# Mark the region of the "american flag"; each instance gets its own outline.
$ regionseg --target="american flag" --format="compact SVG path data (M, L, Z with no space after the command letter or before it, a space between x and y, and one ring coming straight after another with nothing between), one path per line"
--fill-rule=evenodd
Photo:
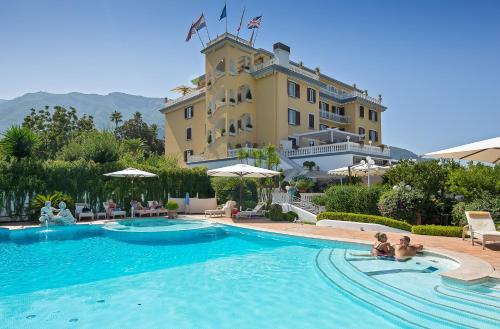
M252 29L259 28L261 23L262 16L259 16L252 18L247 25L248 29Z

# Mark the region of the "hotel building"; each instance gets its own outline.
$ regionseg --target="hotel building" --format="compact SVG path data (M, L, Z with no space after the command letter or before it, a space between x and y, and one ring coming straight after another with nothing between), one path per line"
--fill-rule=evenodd
M249 42L228 33L210 41L201 52L205 57L205 73L192 81L197 87L177 99L167 100L165 108L161 110L166 119L165 130L165 154L178 154L183 165L215 167L234 163L238 148L255 149L271 143L279 148L284 169L300 168L305 160L315 161L323 171L357 163L368 156L382 165L390 160L390 149L382 143L382 114L387 109L382 104L382 96L372 97L366 91L340 81L321 72L319 68L312 69L290 60L290 47L281 43L274 44L272 52L255 48Z

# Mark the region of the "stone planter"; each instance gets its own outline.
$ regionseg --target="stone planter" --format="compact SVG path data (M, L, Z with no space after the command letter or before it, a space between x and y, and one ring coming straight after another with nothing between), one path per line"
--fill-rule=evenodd
M167 216L169 219L173 219L177 218L177 210L168 210L167 212Z

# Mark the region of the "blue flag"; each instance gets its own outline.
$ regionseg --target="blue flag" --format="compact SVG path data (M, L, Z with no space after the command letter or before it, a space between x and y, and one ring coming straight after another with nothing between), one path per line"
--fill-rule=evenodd
M222 20L222 19L227 17L226 8L226 3L221 13L219 21L220 20Z

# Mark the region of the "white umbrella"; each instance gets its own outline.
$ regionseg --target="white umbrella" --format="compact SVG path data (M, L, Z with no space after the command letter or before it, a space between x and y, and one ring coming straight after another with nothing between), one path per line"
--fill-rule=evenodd
M123 170L115 172L104 174L104 176L113 177L127 178L131 179L132 189L132 193L131 198L133 201L133 183L135 178L144 178L157 177L157 175L153 173L151 173L137 169L133 168L128 168ZM132 217L133 215L133 209L132 211Z
M500 163L500 136L495 138L489 139L468 144L425 154L425 156L436 158L449 158L463 160L471 160L491 163L496 164Z
M377 174L382 174L391 167L387 166L381 166L374 164L373 160L369 159L367 161L363 161L359 164L351 166L339 168L328 171L328 174L335 175L346 176L350 175L355 176L368 176L368 186L370 186L370 175Z
M275 176L280 174L280 172L262 168L249 165L245 164L238 164L230 166L208 170L207 173L209 176L224 177L240 177L241 180L246 177L249 178L265 178ZM240 208L241 210L242 190L242 184L240 184Z

